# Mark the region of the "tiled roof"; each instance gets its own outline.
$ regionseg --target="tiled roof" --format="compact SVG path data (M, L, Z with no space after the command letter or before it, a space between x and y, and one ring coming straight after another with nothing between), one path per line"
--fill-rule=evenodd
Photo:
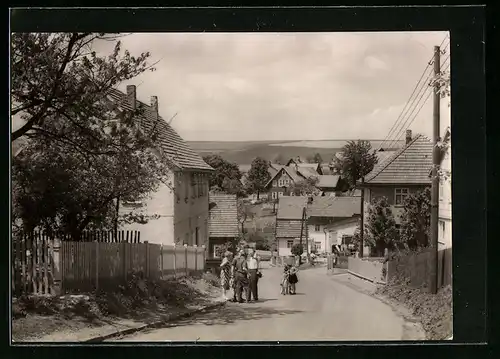
M296 219L300 220L302 217L303 209L307 202L307 197L303 196L284 196L279 198L276 219Z
M307 213L308 217L351 217L355 215L359 215L360 213L361 197L340 197L318 196L313 198L312 203L308 205Z
M432 166L432 154L433 146L431 141L423 135L417 135L408 145L397 151L392 153L392 155L377 164L371 172L365 177L365 184L429 184L430 180L428 176L429 170Z
M303 177L306 178L315 177L315 178L319 177L319 173L317 172L315 168L307 167L299 167L297 171L295 172L297 173Z
M187 144L165 120L160 116L156 117L156 113L152 107L140 101L136 100L136 107L144 110L138 119L139 124L144 132L151 133L154 129L158 134L158 138L162 151L173 164L181 169L213 170L208 164L203 161L202 157L188 146ZM126 94L116 89L112 89L109 93L109 98L118 106L125 109L132 110L129 100Z
M209 193L209 199L210 207L208 224L210 237L237 237L238 235L237 202L237 195L217 194Z
M336 188L340 177L339 175L321 175L320 177L319 175L319 180L317 186L319 188Z
M301 233L301 220L277 220L276 225L276 238L299 238ZM307 225L304 225L303 230L303 236L304 240L307 230Z
M319 164L320 163L299 163L296 165L300 168L309 168L315 170L318 168Z

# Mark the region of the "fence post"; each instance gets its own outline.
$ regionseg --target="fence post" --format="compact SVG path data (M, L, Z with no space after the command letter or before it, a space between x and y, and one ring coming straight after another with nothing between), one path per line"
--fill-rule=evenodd
M95 261L96 265L95 272L96 277L95 278L95 283L96 291L100 290L99 289L99 242L97 239L95 242L95 256L96 260Z
M202 250L203 248L202 254L203 254L202 259L203 263L202 261L202 265L203 267L202 272L205 272L206 266L206 246L204 245L202 245Z
M146 254L146 264L145 273L146 278L149 278L150 259L149 252L149 243L148 241L144 241L145 248Z
M197 266L197 265L198 249L196 244L194 245L195 251L195 270L194 268L195 273L196 273L198 269Z
M53 241L53 253L51 267L52 267L53 283L53 295L60 295L63 289L62 287L63 285L62 281L61 264L63 257L60 252L61 247L61 243L60 239L56 237Z
M185 270L186 276L189 276L188 261L188 251L187 244L184 244L184 248L185 262Z

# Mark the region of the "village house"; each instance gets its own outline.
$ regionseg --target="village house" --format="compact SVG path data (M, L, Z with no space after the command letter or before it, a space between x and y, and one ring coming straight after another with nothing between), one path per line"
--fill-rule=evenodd
M391 152L387 157L375 165L374 169L365 177L364 184L359 184L364 191L364 207L365 211L364 216L366 221L370 205L375 198L386 197L391 205L396 222L399 226L404 200L411 194L417 193L431 186L431 180L429 176L429 171L432 167L432 152L433 146L430 140L422 135L417 135L412 138L411 130L407 130L406 136L405 146L399 150Z
M273 176L272 176L266 185L266 189L268 192L268 198L275 200L283 196L287 196L291 193L289 191L291 186L299 181L304 179L304 177L298 173L295 169L289 166L284 166Z
M239 236L239 230L237 214L237 199L236 195L209 193L209 237L207 257L206 263L208 268L218 268L222 259L221 256L221 249L227 242L235 243Z
M144 214L149 217L156 217L143 224L136 223L125 225L120 229L129 230L137 230L141 232L141 239L154 243L171 244L204 245L208 242L209 190L209 176L213 170L196 152L192 150L167 122L160 116L157 97L153 96L149 105L137 100L135 85L128 85L126 94L116 89L112 90L108 97L117 107L127 110L141 109L137 122L141 129L149 132L156 131L160 146L159 150L168 158L168 165L171 172L169 183L163 183L157 191L151 195L148 200L141 202L120 202L120 213L124 214L132 212Z
M440 248L447 248L452 247L452 197L451 178L445 175L440 179L439 194L439 234L438 236ZM441 153L440 169L445 173L451 174L451 133L448 127L443 137L443 142L447 143L446 148Z
M309 241L315 246L317 251L321 253L332 253L332 245L341 245L343 236L353 235L360 218L361 201L361 197L337 197L316 196L309 197L306 211Z
M338 175L320 175L318 178L318 182L316 186L321 192L323 196L340 196L344 192L348 190L348 184Z
M279 198L278 207L276 217L276 234L275 234L278 256L290 256L293 245L300 243L301 232L302 230L302 242L305 248L306 239L307 225L302 225L303 209L307 203L307 197L299 196L287 196Z
M290 196L280 197L276 217L276 239L279 256L290 256L292 246L300 242L301 230L302 232L302 242L305 248L307 242L310 251L314 248L321 253L332 253L332 245L341 244L343 235L353 235L360 217L360 197ZM301 221L305 210L305 221Z

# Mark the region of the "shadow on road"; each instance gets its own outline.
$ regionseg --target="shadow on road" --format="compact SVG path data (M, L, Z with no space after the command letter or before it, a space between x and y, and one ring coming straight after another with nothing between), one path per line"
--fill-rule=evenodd
M282 316L296 314L304 312L300 310L292 310L263 307L258 306L258 303L246 304L240 304L228 303L226 306L210 311L172 322L162 327L168 328L171 327L184 326L196 324L213 325L222 325L234 323L235 321L246 320L268 319L272 317ZM266 299L269 300L277 300L275 299Z

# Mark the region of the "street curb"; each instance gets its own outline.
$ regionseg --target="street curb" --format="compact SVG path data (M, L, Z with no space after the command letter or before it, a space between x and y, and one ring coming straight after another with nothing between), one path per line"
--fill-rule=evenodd
M403 304L398 303L391 299L376 293L363 289L359 287L354 284L344 282L336 280L336 282L340 284L376 299L389 306L396 315L404 319L403 336L402 340L409 340L426 341L427 334L422 325L420 319L412 314L403 313L403 311L397 307L403 307L409 311ZM416 328L417 334L422 338L416 339L404 339L411 325L412 325ZM368 280L372 285L376 286L376 284Z
M186 318L198 313L215 308L224 306L227 302L225 301L215 303L211 304L192 310L188 310L184 312L172 314L167 316L167 318L143 325L139 327L123 329L112 333L96 337L82 341L85 343L98 343L108 339L124 335L128 335L147 329L161 326L166 324L172 321L177 319Z
M386 285L387 283L383 281L375 280L371 280L373 279L368 278L357 273L353 272L349 270L347 270L347 273L364 280L372 283L375 285L379 284L382 285Z

